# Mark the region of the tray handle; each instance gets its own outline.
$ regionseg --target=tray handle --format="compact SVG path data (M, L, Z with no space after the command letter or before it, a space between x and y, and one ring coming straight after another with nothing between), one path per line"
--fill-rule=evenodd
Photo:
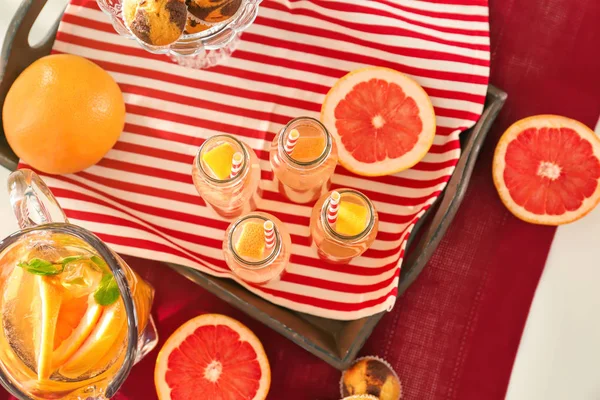
M59 17L52 28L38 45L33 46L29 45L29 35L32 27L46 3L46 0L24 0L19 6L8 27L0 55L0 109L2 109L8 91L16 79L24 69L36 60L50 53L60 21ZM6 141L2 126L0 125L2 131L0 143L0 164L12 170L17 169L18 157L12 152Z
M464 198L481 147L491 126L507 98L507 93L489 84L487 99L491 106L485 109L480 118L468 136L462 152L470 155L466 157L461 157L449 181L437 208L420 240L411 250L401 269L402 277L400 281L398 295L402 294L415 281L437 248L446 231L454 218ZM424 215L419 222L426 220Z

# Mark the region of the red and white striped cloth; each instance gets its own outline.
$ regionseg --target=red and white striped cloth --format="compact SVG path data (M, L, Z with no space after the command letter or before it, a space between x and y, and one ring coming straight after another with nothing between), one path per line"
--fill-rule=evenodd
M115 78L123 92L127 107L126 127L118 143L98 165L78 174L56 177L44 177L65 209L70 220L95 232L118 252L185 265L216 276L231 277L222 257L221 238L229 223L217 217L204 204L192 185L191 166L193 156L204 139L221 132L238 136L255 150L261 161L264 196L258 206L285 221L294 242L290 270L282 280L264 287L246 286L251 291L281 306L333 319L356 319L392 308L395 302L403 249L413 224L441 193L460 155L459 133L474 124L482 111L489 75L489 45L487 0L410 1L406 0L312 0L265 0L254 25L243 35L239 48L225 64L208 70L192 70L173 64L167 57L150 54L131 41L116 34L107 18L92 1L76 0L66 10L53 51L81 55L99 64ZM412 169L396 175L375 179L358 177L338 166L333 179L333 186L358 188L373 200L381 221L376 242L364 255L346 266L334 266L319 260L309 241L309 206L285 204L274 186L266 149L277 131L292 118L303 115L317 117L325 95L334 82L348 71L367 65L387 66L406 73L418 81L432 98L437 118L437 134L429 155Z

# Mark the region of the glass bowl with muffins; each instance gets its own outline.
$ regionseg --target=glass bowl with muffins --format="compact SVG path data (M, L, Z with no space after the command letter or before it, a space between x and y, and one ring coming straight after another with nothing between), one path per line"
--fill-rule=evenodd
M147 51L159 54L167 54L179 64L192 68L208 68L217 64L235 50L241 32L250 26L256 17L261 0L97 0L100 8L109 15L113 26L120 35L136 40Z

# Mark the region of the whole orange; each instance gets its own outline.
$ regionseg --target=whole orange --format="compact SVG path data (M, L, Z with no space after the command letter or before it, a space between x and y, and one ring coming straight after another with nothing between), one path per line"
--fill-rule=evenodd
M63 54L46 56L34 62L17 78L7 94L2 113L4 131L9 144L13 150L24 162L41 171L52 174L63 174L77 172L96 164L114 145L123 129L125 118L125 105L120 89L112 77L100 67L87 59L72 55Z

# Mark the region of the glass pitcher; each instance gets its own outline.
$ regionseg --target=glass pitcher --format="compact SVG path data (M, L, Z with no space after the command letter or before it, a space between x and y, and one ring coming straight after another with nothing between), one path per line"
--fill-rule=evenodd
M24 168L11 174L8 181L10 201L21 230L0 241L0 382L13 395L21 399L103 399L112 397L127 377L134 363L155 347L158 338L150 312L154 290L133 271L95 235L83 228L70 224L51 192L37 174Z

